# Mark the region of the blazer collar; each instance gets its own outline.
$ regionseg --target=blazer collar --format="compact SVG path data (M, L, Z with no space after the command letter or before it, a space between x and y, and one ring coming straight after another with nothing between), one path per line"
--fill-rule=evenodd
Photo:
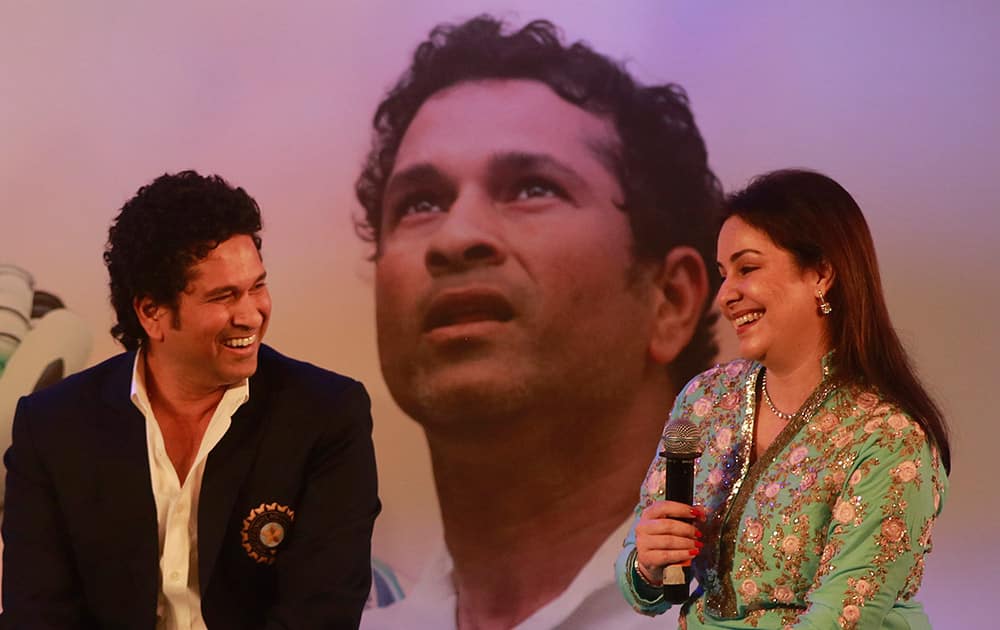
M98 436L95 469L97 487L111 495L101 502L113 506L102 515L105 526L116 532L117 559L124 575L128 576L131 592L148 603L148 609L155 612L158 583L157 579L159 558L156 509L151 485L144 418L131 402L129 396L134 353L127 352L110 359L102 389L102 398L108 405L93 421Z
M208 456L202 484L198 518L198 555L200 592L204 596L218 558L239 492L245 482L258 450L264 424L271 406L270 399L274 391L281 387L273 359L278 354L267 346L260 346L257 371L250 379L250 399L234 413L230 428Z
M129 351L118 355L108 360L108 367L102 388L102 397L105 402L121 412L137 411L130 399L132 372L137 352Z

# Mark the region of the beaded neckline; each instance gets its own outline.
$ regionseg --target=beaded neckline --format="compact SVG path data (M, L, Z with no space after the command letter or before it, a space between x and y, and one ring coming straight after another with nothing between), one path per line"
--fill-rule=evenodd
M771 412L781 420L788 422L797 417L809 417L835 386L831 381L829 368L824 362L823 369L823 378L800 408L795 413L787 413L780 410L775 406L769 394L767 386L767 370L763 367L761 377L761 388L764 401ZM815 396L820 393L819 399Z

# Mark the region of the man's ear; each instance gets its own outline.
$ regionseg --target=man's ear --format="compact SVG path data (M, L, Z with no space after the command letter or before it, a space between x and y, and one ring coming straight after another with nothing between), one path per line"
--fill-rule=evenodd
M164 330L169 324L170 313L169 309L153 301L149 296L144 297L138 297L133 300L133 307L140 324L144 329L150 340L162 341Z
M708 280L706 268L701 256L694 248L683 246L672 249L665 257L658 274L654 279L656 287L654 322L649 347L649 354L655 362L665 365L673 361L690 342L701 318L708 294Z

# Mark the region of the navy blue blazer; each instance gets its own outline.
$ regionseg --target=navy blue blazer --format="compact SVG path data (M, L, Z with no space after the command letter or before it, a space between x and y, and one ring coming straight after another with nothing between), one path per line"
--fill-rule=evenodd
M208 628L356 628L370 587L370 540L375 517L379 513L369 397L360 382L281 355L267 346L261 346L256 374L250 378L250 399L235 412L229 430L207 457L199 503L197 547L202 613ZM159 587L159 560L156 510L151 487L144 418L129 399L134 353L124 353L19 401L13 425L13 443L4 458L7 465L1 623L4 628L154 628Z

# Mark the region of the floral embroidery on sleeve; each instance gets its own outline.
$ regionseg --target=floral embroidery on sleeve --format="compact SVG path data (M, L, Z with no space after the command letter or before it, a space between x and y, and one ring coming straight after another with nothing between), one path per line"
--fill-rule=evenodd
M854 469L833 508L829 539L823 551L809 599L821 599L832 605L825 593L836 591L838 582L843 590L837 622L840 628L852 629L879 623L900 592L905 599L915 592L923 572L923 557L929 547L931 525L939 507L924 484L925 475L937 470L937 463L930 467L919 454L928 452L925 435L918 425L904 415L879 408L883 418L868 418L861 424L860 439L871 440L880 448L878 456L869 456ZM863 394L855 400L859 408L875 408L871 397ZM833 581L827 580L835 568L839 577Z

